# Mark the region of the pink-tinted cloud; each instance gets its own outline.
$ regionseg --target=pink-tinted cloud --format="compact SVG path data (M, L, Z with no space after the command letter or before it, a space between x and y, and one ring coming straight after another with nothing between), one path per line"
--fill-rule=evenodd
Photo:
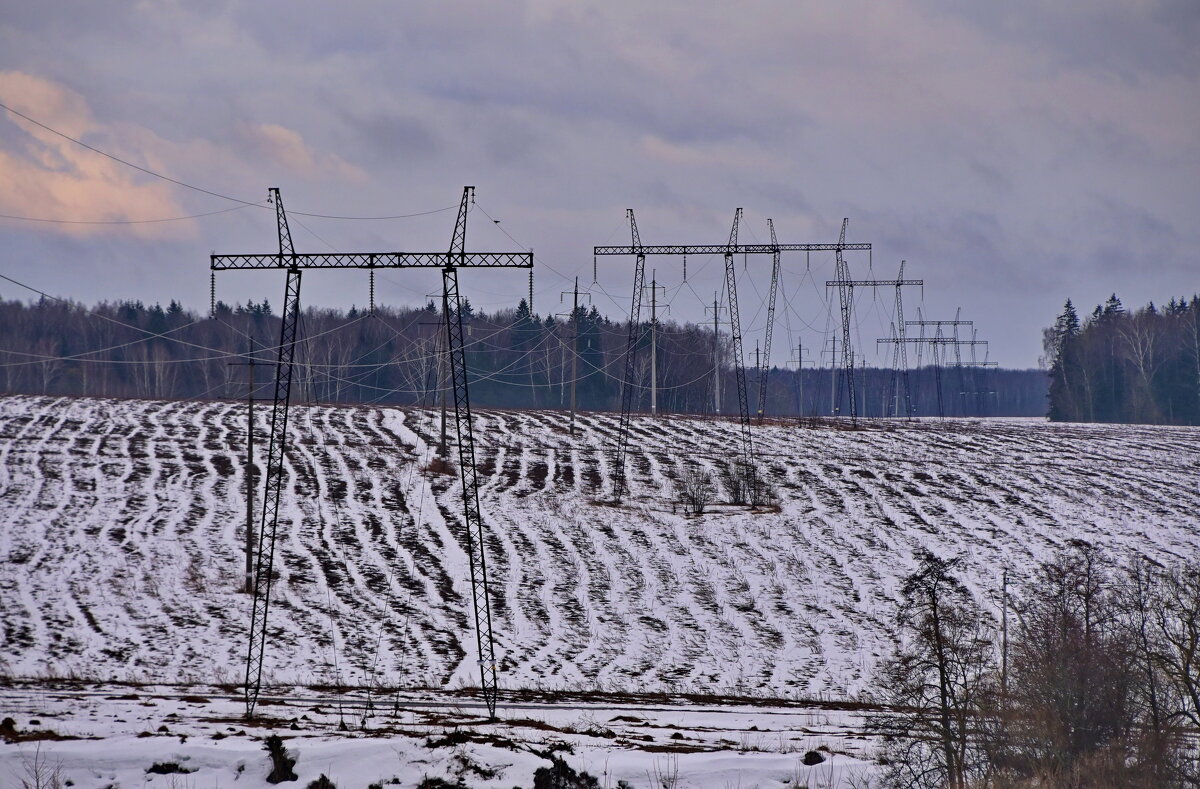
M292 173L309 178L334 178L352 183L361 183L367 180L366 173L335 154L316 152L307 145L299 132L275 123L245 124L242 129L243 136L251 148L272 162Z
M145 176L6 112L4 120L18 131L4 135L5 144L0 150L0 181L7 185L0 192L0 213L51 219L107 221L138 220L182 216L188 212L174 199L177 191L164 182ZM0 94L7 105L77 139L105 138L105 146L119 156L135 161L141 158L137 150L122 150L119 135L110 134L114 130L95 120L83 96L56 82L17 71L0 71ZM90 224L48 224L40 227L47 231L75 234L126 233L145 238L177 237L195 232L189 222L173 223L118 225Z

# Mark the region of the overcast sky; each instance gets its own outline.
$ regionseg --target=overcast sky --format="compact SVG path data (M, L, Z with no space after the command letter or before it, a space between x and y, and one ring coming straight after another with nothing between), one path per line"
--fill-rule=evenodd
M960 306L1002 366L1036 366L1042 333L1069 296L1085 311L1115 291L1130 307L1200 291L1200 4L1193 0L794 2L359 2L4 2L0 18L0 101L67 134L180 181L253 202L278 185L290 210L360 216L407 214L455 206L466 183L478 187L467 246L495 251L531 247L537 252L535 310L556 313L576 274L600 309L616 317L629 307L632 261L601 257L598 284L592 285L592 246L627 242L626 207L634 207L644 243L719 243L727 239L734 208L745 207L741 239L764 242L770 216L782 242L835 242L842 217L851 217L848 240L873 242L873 254L849 257L853 276L894 277L900 259L925 286L906 293L906 317L950 318ZM207 309L209 252L272 251L274 214L252 207L188 221L130 225L72 225L0 220L0 272L84 303L130 297ZM0 111L0 213L45 219L138 220L192 215L237 205L140 174ZM298 217L292 231L299 250L442 250L449 244L452 210L409 219L350 221ZM833 328L822 300L833 257L784 258L784 294L773 362L789 361L788 343L820 348ZM720 259L689 259L687 284L678 258L651 259L675 319L700 320L720 283ZM762 336L769 258L738 261L738 283L747 347ZM347 272L306 278L304 302L343 307L366 302L366 274ZM481 307L513 306L528 287L523 272L464 274L464 291ZM856 334L870 356L892 320L893 292L858 294ZM219 298L281 300L281 276L235 272L218 277ZM380 301L415 304L438 286L427 273L394 270L379 281ZM0 282L4 299L30 295Z

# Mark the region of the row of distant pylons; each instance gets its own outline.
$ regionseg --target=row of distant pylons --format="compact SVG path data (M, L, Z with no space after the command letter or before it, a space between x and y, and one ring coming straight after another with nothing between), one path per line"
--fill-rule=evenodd
M463 506L463 527L468 548L475 632L482 695L493 718L498 697L497 664L492 628L483 518L480 510L464 338L464 316L457 275L460 268L533 268L533 252L466 252L466 220L474 199L474 187L465 187L448 251L427 252L362 252L299 254L295 251L279 190L272 187L269 196L276 209L278 252L212 256L214 316L216 271L280 269L287 273L271 411L268 449L250 586L252 605L245 678L246 716L253 717L261 689L281 498L284 489L288 412L300 321L300 285L303 271L313 269L367 269L370 273L373 314L375 269L432 268L443 271L442 320L454 408L454 421ZM771 255L772 271L764 352L769 360L782 252L834 251L837 275L825 285L837 288L841 315L841 343L834 411L840 414L843 395L847 404L846 416L855 424L859 417L851 327L855 288L895 287L896 314L892 335L877 342L894 344L893 382L893 416L914 416L908 377L907 346L929 347L938 375L939 414L943 414L940 369L952 348L958 368L990 364L975 361L973 351L983 341L959 339L958 329L970 321L904 321L902 288L923 285L923 280L904 280L902 263L897 280L852 280L844 252L871 251L871 244L846 242L847 219L843 221L837 243L780 244L769 218L769 244L741 244L737 237L743 209L736 209L727 243L711 245L643 245L632 208L626 211L632 238L629 246L596 246L593 255L633 255L636 261L623 376L619 427L613 444L614 470L609 496L617 502L627 495L626 460L634 392L635 359L645 327L641 320L646 256L723 255L731 342L739 408L740 445L737 460L754 495L757 464L752 432L736 285L735 255ZM760 421L765 412L766 367L760 370L758 413ZM972 360L961 360L961 347L972 348ZM919 326L919 337L909 337L908 326ZM574 315L578 315L578 287L576 283ZM248 502L252 476L247 472ZM255 542L248 529L248 542Z
M625 467L634 390L635 358L645 327L639 318L645 286L645 261L647 256L681 256L686 261L688 255L723 255L732 362L737 391L740 438L739 460L752 486L756 462L736 282L735 255L771 255L772 275L767 297L767 316L763 354L769 361L780 276L780 259L783 252L833 251L835 255L835 278L826 281L826 288L836 288L840 314L840 346L836 334L833 339L834 381L831 406L834 415L846 417L856 426L860 415L860 394L857 384L855 350L852 335L855 288L895 288L895 316L890 337L877 339L877 343L894 346L889 403L890 415L912 419L916 413L908 366L908 346L915 346L919 366L923 350L928 347L936 381L938 416L945 417L942 371L952 353L963 389L963 368L995 366L992 362L976 360L975 347L987 347L987 341L959 338L959 326L973 326L956 315L954 321L904 320L903 288L924 286L923 279L904 279L904 260L896 280L852 279L845 252L864 251L871 255L872 244L846 242L848 220L844 218L837 243L779 243L773 221L768 218L769 244L744 244L737 241L742 208L735 211L727 244L692 245L688 244L643 245L632 208L627 210L632 244L624 246L595 246L594 256L630 255L636 258L625 358L620 421L614 449L614 498L620 499L626 491ZM757 417L760 423L765 415L768 365L759 367ZM962 348L970 348L971 360L962 359ZM719 369L714 364L714 384L719 386ZM720 305L713 303L714 325ZM909 327L919 327L918 336L912 336Z

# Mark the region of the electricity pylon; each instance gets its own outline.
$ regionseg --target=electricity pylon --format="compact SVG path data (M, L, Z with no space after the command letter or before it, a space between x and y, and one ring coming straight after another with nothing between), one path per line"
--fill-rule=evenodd
M265 474L262 515L259 529L245 683L246 717L253 717L260 691L268 633L267 622L271 597L281 495L283 491L289 405L300 310L301 271L311 269L439 268L443 273L443 311L454 401L464 508L464 524L468 548L481 689L490 714L494 717L497 694L497 680L482 521L479 504L463 336L462 308L457 276L458 268L533 268L533 253L492 252L472 253L465 252L466 220L475 187L465 186L449 252L412 252L296 254L278 188L269 190L277 215L278 252L210 256L211 271L283 269L287 272Z
M737 237L742 208L735 210L733 226L727 243L703 245L642 245L632 209L626 209L631 226L632 244L627 246L594 246L594 258L603 255L635 255L634 284L622 392L622 409L614 450L614 498L620 500L627 490L625 466L633 389L634 355L641 336L640 310L643 294L645 257L652 255L720 255L724 257L731 338L732 362L738 389L741 444L740 463L751 469L756 467L746 391L741 329L737 300L734 256L768 254L774 256L786 251L826 251L871 250L871 243L845 243L844 234L836 244L739 244Z

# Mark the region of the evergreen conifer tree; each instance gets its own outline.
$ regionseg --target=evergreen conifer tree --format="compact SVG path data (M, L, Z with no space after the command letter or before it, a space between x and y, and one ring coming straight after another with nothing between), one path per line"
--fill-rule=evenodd
M1072 420L1080 417L1081 405L1078 401L1078 384L1077 380L1079 368L1076 347L1076 341L1081 330L1078 315L1072 302L1068 298L1047 339L1047 353L1050 361L1049 418L1054 421Z

